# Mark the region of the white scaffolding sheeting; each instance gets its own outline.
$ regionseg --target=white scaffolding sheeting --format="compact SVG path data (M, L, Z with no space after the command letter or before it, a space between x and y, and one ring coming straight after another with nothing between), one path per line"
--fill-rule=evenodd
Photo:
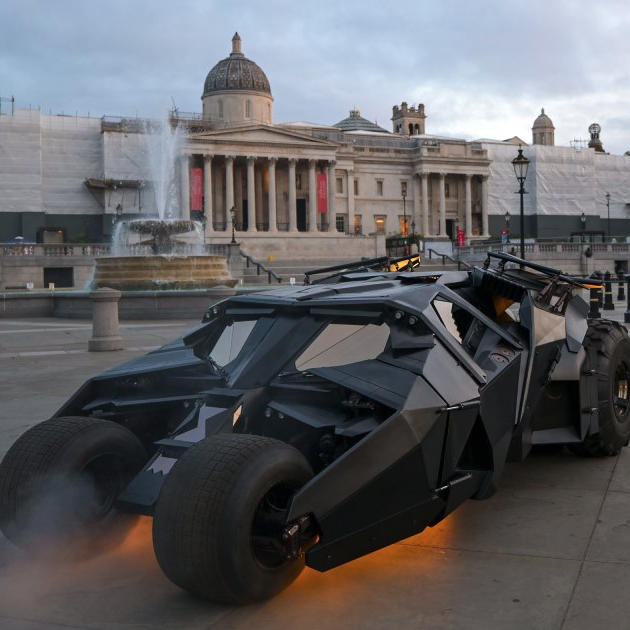
M87 173L93 176L102 172L102 149L100 129L100 119L83 117L42 115L38 110L16 110L14 114L0 116L0 212L44 212L48 214L94 214L103 211L84 184Z
M147 170L148 161L146 136L141 133L128 133L103 131L104 176L106 179L135 180L147 180L149 176Z
M591 149L576 150L570 147L528 145L523 147L523 155L531 161L525 185L524 215L580 216L583 212L586 216L598 215L605 218L608 213L606 193L610 193L610 219L628 218L628 205L630 201L630 157L598 153ZM518 148L515 144L483 142L491 161L488 188L489 214L504 215L507 211L513 216L520 212L520 200L517 194L518 185L511 162L517 156Z
M40 126L40 112L36 110L17 110L14 115L0 115L0 212L42 212L42 174L41 170L42 152Z
M103 211L94 197L85 186L86 173L100 174L102 170L102 143L100 119L70 116L43 116L41 128L42 158L42 202L47 214L98 214Z

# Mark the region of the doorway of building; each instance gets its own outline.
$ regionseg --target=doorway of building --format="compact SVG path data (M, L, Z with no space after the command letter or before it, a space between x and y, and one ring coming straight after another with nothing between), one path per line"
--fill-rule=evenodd
M56 288L72 288L74 285L73 275L74 277L74 269L71 267L44 267L43 272L43 284L44 288L48 288L51 284Z
M307 232L307 220L306 199L296 199L297 219L297 227L298 231L303 232Z
M457 236L457 222L453 219L446 219L446 229L447 235L450 240L456 240Z

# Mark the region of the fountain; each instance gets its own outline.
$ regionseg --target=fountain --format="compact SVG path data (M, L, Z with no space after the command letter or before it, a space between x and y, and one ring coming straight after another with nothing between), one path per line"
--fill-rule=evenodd
M149 177L152 181L157 214L152 218L117 221L112 238L112 256L95 259L94 288L108 287L124 291L207 289L219 285L233 287L237 281L230 278L225 257L204 254L203 227L199 222L180 218L179 205L176 182L175 167L182 141L182 133L177 125L172 126L167 114L159 121L152 121L145 126Z

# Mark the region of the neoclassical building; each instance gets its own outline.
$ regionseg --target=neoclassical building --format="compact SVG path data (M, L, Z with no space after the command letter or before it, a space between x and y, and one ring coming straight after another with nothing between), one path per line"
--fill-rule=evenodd
M206 240L220 242L236 234L244 249L274 239L292 244L295 258L308 244L332 242L339 252L341 236L349 243L379 235L416 234L431 242L449 241L457 235L470 241L500 237L511 216L519 212L511 163L520 141L464 140L427 134L425 106L403 103L392 107L391 132L362 117L356 108L336 124L274 123L272 86L264 71L243 53L241 38L235 33L230 54L210 68L202 88L200 114L170 113L170 124L184 133L175 167L179 214L203 221ZM18 110L0 116L0 242L18 235L34 241L62 238L95 242L109 239L117 220L152 215L157 207L154 181L146 165L152 122L131 118L96 118L45 115L37 110ZM629 228L630 156L611 156L603 151L597 124L597 144L581 150L555 146L555 127L543 109L532 126L532 144L523 151L532 162L526 186L525 224L527 236L561 236L581 227L600 228L604 210L615 233Z
M182 215L203 215L208 236L224 231L231 223L230 209L234 208L236 230L249 236L263 232L267 234L324 233L368 234L417 233L426 236L452 237L457 226L469 237L488 238L487 182L489 161L485 150L480 145L458 140L426 137L424 133L424 106L410 107L405 103L393 108L393 134L362 118L357 110L351 111L349 117L332 126L310 125L305 123L273 124L273 99L269 81L261 68L242 53L240 35L234 34L231 54L210 69L203 88L201 119L180 119L189 130L182 161ZM191 175L199 182L191 188L203 192L189 195Z

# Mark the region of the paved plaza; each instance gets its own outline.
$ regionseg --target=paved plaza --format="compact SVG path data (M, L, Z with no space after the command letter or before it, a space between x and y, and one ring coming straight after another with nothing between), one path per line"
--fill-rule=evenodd
M630 450L626 449L616 458L582 459L567 453L534 453L523 462L508 465L498 493L486 501L468 501L435 528L324 574L307 568L295 584L271 601L240 608L215 605L194 598L171 583L159 570L152 549L149 518L143 519L121 547L110 554L77 564L49 562L28 557L0 535L0 627L4 630L84 629L117 630L179 629L183 630L255 628L261 630L288 627L303 629L513 629L568 630L630 627ZM26 428L52 415L89 376L157 347L194 325L198 321L121 322L124 351L96 353L86 351L92 332L90 321L50 319L0 320L0 458ZM625 305L618 304L616 310L604 315L622 321Z

